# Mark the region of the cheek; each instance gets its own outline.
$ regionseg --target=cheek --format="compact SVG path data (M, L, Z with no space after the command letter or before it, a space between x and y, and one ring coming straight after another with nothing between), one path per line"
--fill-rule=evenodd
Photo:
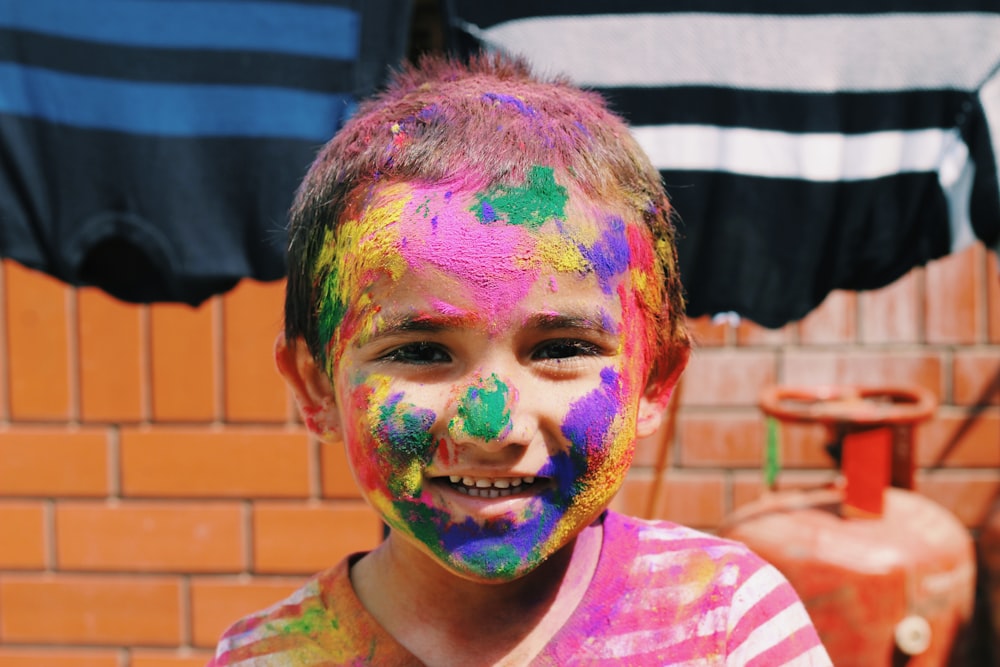
M572 403L562 426L562 433L571 444L565 464L572 468L573 488L577 504L588 506L601 504L618 489L631 463L634 450L635 412L627 403L626 381L615 368L604 368L601 373L601 385L585 396Z
M422 470L433 457L435 446L432 430L437 418L434 411L414 405L403 392L392 391L386 379L369 378L352 389L351 396L351 422L354 426L348 447L360 483L368 490L384 490L393 495L415 495L419 493Z

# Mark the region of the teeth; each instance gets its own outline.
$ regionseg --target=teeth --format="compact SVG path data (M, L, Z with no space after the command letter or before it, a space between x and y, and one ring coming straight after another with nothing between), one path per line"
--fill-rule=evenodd
M470 496L491 498L506 497L519 490L519 487L529 485L535 482L536 478L532 476L505 478L477 478L452 475L448 478L458 491Z

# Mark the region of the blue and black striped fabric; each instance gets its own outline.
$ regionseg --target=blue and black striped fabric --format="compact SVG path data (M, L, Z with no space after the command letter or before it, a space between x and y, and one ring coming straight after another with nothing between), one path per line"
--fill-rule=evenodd
M731 311L772 328L802 318L835 289L869 290L886 285L915 267L979 240L1000 253L1000 4L993 0L697 0L574 0L483 2L476 0L446 0L451 47L459 52L482 48L522 53L542 72L567 74L575 83L600 91L631 124L638 139L661 172L679 215L679 257L691 316Z
M273 280L284 276L285 219L294 191L319 147L337 131L360 97L372 92L404 54L410 11L410 0L0 0L0 254L76 285L93 284L128 302L178 301L196 304L233 286L242 277Z

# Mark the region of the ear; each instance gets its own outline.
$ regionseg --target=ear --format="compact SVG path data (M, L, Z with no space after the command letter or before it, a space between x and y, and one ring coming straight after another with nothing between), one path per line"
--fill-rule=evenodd
M668 357L665 361L663 370L651 377L644 393L640 399L637 417L636 433L638 438L648 437L655 433L662 424L663 418L671 397L688 362L690 354L690 347L686 345L679 345L670 351Z
M324 441L338 440L342 432L332 382L326 373L317 364L304 340L300 336L289 342L281 332L277 337L274 351L277 368L294 396L305 423L311 432Z

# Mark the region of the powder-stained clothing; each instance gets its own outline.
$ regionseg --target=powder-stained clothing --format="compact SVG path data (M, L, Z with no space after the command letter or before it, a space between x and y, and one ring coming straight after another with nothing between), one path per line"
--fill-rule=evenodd
M604 514L604 541L594 577L578 608L533 661L534 666L601 665L779 666L785 665L825 667L832 665L804 608L785 577L743 545L668 522L633 519L610 511ZM422 664L370 617L354 593L349 580L350 558L315 577L286 600L237 622L223 636L211 666L265 667L318 665L383 666Z

